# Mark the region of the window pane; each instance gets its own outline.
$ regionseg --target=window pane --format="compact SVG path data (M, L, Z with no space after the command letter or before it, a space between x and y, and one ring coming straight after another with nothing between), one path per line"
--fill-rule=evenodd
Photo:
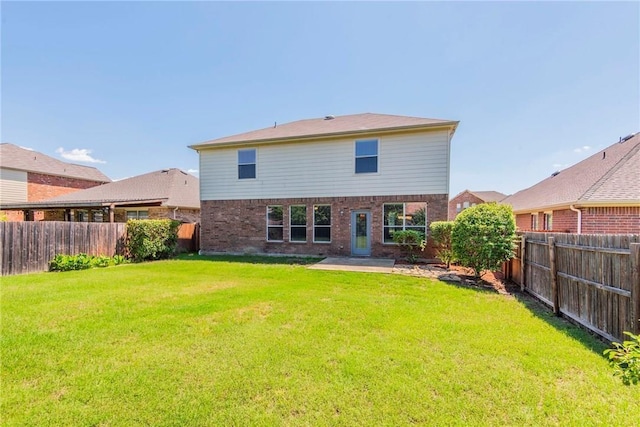
M290 206L290 223L292 226L297 225L306 225L307 221L306 220L306 206Z
M256 162L256 151L255 149L251 149L249 150L238 150L238 164L255 164Z
M424 226L426 223L426 203L406 203L405 224L407 226L411 226L420 225Z
M291 236L290 240L296 242L305 242L306 240L306 227L295 226L291 226Z
M254 164L249 164L247 165L239 165L238 168L238 178L241 179L251 179L256 178L256 165Z
M281 227L268 227L268 240L271 241L283 241L283 228Z
M271 226L276 225L283 226L283 210L282 206L267 206L267 224Z
M315 227L314 230L314 241L319 242L330 242L331 240L331 228L329 227Z
M378 156L378 140L364 140L362 141L356 141L356 157L369 156Z
M373 173L377 172L377 157L364 157L360 158L356 158L355 173Z
M127 211L127 219L137 219L137 211Z
M393 243L393 232L396 231L401 231L403 227L384 227L384 243Z
M401 216L403 215L403 204L385 204L383 208L384 212L384 226L390 226L401 225L403 224Z
M318 205L314 207L314 225L331 225L331 205Z

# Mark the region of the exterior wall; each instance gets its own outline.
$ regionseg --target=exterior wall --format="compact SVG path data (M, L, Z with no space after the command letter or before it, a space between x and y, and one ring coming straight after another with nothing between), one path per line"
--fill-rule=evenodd
M461 206L461 211L464 210L464 204L466 201L469 205L469 207L475 204L479 204L484 203L484 201L467 191L466 191L452 199L449 203L448 208L448 220L454 220L459 212L457 212L457 204L459 203Z
M98 182L79 179L41 174L29 172L27 182L28 201L40 201L70 193L83 189L94 187L101 184Z
M400 192L404 194L428 194L439 195L448 193L449 175L449 132L445 130L432 130L413 133L347 137L331 140L309 141L295 143L278 143L200 150L200 192L202 200L286 199L296 198L368 196L396 195ZM378 138L378 173L355 174L355 140ZM253 148L257 149L256 179L238 179L237 153L238 149Z
M139 209L131 208L133 210L148 210L148 219L157 219L174 218L174 210L166 207L144 207ZM175 213L175 219L182 222L189 223L200 222L200 211L197 209L184 209L180 208ZM46 221L65 221L65 209L60 209L58 210L53 210L45 211L42 219ZM116 208L114 214L114 222L126 222L127 220L126 210L121 208ZM103 216L103 222L109 222L109 215L105 213Z
M640 207L590 207L588 208L581 208L582 214L582 223L581 234L640 234ZM571 209L553 210L553 231L557 232L578 233L577 227L578 213L570 210ZM516 224L519 230L524 231L531 231L531 213L516 215ZM539 230L543 229L543 212L538 212L538 218Z
M4 168L0 168L0 200L4 203L18 203L27 201L27 172Z
M246 200L202 201L201 248L204 252L255 253L290 254L328 256L351 256L351 210L369 210L371 214L371 257L402 257L397 245L383 243L383 204L388 203L413 202L427 202L427 233L430 222L446 220L448 194L428 195L375 196L345 197L281 198ZM330 204L332 213L331 236L331 243L313 243L313 207L317 204ZM289 209L290 205L307 205L307 243L289 242ZM284 242L267 242L266 209L267 205L282 205L284 209L283 228ZM436 256L430 240L427 236L428 245L421 257L432 259Z

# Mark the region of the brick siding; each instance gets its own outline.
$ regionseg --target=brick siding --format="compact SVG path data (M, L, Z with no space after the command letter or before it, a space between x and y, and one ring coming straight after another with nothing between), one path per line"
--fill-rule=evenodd
M582 223L581 234L640 234L640 207L590 207L588 208L581 208L582 214ZM578 213L567 209L553 211L553 232L577 233L577 223ZM531 214L516 214L516 224L519 230L524 231L531 231ZM538 229L542 231L543 225L543 212L538 212Z
M201 201L201 247L204 252L259 253L292 254L328 256L351 256L351 211L356 210L369 210L371 214L371 257L398 257L402 256L397 245L382 243L383 229L383 207L384 203L427 202L427 233L429 222L447 220L447 194L437 195L372 196L362 197L273 199L206 201ZM331 243L313 243L313 205L331 204ZM289 209L290 205L305 205L307 209L307 243L289 242ZM284 210L283 227L284 242L267 242L266 237L266 207L270 205L282 205ZM428 245L421 257L430 259L435 257L434 249L429 238L427 238Z
M461 211L463 210L464 202L468 202L470 208L474 204L481 204L485 201L466 191L461 194L457 196L448 203L448 220L454 220L458 214L457 209L458 202L461 206Z
M39 201L48 199L80 190L94 187L101 184L99 182L84 180L76 178L63 177L29 172L27 176L27 201Z

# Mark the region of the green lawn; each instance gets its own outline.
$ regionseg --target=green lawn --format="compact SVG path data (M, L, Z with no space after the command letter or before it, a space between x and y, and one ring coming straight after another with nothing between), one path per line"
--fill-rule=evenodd
M206 260L196 258L64 273L49 273L3 278L1 287L2 329L2 393L0 425L138 426L361 425L633 425L640 411L640 387L625 387L612 373L601 353L606 346L575 327L553 317L526 300L406 276L309 270L300 265L239 262L237 258Z

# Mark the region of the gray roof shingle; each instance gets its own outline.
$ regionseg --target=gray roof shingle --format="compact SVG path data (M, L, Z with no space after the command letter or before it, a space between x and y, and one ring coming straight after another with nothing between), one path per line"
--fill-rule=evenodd
M357 133L363 133L381 130L396 130L440 126L451 126L454 130L459 122L455 121L392 115L369 113L339 116L326 116L332 119L316 118L296 121L262 129L216 139L189 146L196 150L213 146L239 143L299 139Z
M13 169L50 175L80 179L99 182L110 182L110 179L95 167L84 166L65 162L59 160L39 152L25 149L10 143L0 143L0 166L4 168Z
M616 143L580 162L538 183L531 187L520 191L506 198L501 202L511 204L515 212L528 211L574 204L603 204L610 203L614 204L625 203L640 204L640 132L625 141Z

